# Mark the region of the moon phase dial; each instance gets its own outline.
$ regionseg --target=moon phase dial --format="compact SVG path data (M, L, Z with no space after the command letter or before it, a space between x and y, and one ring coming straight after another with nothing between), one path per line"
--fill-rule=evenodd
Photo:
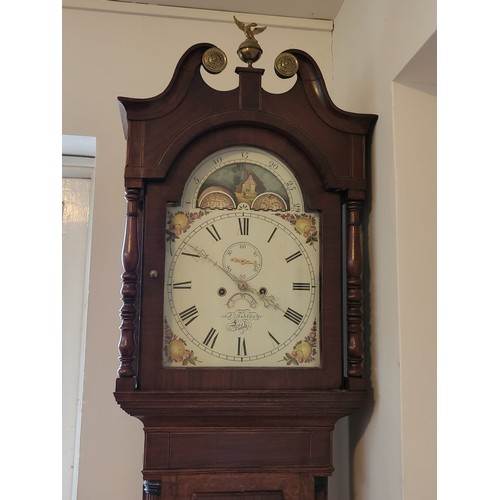
M304 203L300 187L293 173L283 162L280 158L265 151L247 146L227 148L216 152L203 160L191 175L184 191L181 203L182 210L191 210L195 208L212 209L234 209L262 211L293 211L300 212L304 210Z

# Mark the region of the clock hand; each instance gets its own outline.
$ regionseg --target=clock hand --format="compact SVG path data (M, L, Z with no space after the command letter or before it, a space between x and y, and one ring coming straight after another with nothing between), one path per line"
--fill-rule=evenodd
M275 309L277 309L285 313L285 312L281 307L275 300L274 296L259 292L259 291L254 288L250 287L247 282L241 280L238 284L239 290L244 290L250 292L254 294L265 304L263 306L267 308L271 306Z
M209 256L206 251L190 244L191 243L186 243L186 245L190 247L194 250L199 254L201 258L208 261L225 273L228 276L236 283L240 284L240 280L235 276L231 273L225 269Z
M261 293L257 290L249 286L247 282L239 279L231 273L225 269L208 255L206 251L190 244L189 242L185 244L190 247L194 250L199 253L200 257L212 263L216 267L220 269L236 283L241 291L245 292L247 291L254 294L264 303L264 307L268 308L271 306L275 309L277 309L285 313L285 312L275 300L274 296L266 294Z
M234 257L230 259L231 261L236 262L243 265L247 264L258 265L258 262L256 261L251 261L246 259L242 259Z

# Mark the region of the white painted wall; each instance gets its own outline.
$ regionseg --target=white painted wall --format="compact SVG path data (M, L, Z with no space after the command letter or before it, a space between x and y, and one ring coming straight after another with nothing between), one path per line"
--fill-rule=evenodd
M436 96L395 82L394 87L395 158L396 162L398 272L401 382L401 415L403 498L409 500L431 499L436 497L436 335L436 150Z
M338 499L387 500L431 498L416 491L411 475L416 463L421 463L422 454L406 436L416 428L404 390L412 387L419 368L405 335L414 334L410 319L413 311L410 262L418 250L405 243L414 236L411 232L398 235L399 226L406 220L414 221L414 209L421 201L397 196L397 189L407 190L415 173L411 164L401 168L395 158L393 107L393 80L436 29L435 4L430 0L350 0L345 2L335 21L332 58L331 23L259 16L258 22L270 26L259 38L264 51L261 66L266 68L264 87L271 91L283 91L287 84L273 77L272 60L280 51L292 47L303 49L318 62L334 102L345 110L379 114L373 145L373 202L369 228L371 304L370 342L372 397L363 410L339 427L350 430L353 459L349 465L352 475L350 496L345 485L339 488L343 496ZM94 215L78 500L122 499L133 500L140 498L143 436L140 422L126 415L115 402L112 394L116 375L119 325L121 261L120 253L125 215L123 180L125 146L116 96L149 97L160 93L170 81L176 62L188 47L198 42L213 42L227 52L229 68L240 64L234 51L241 41L241 32L233 25L232 14L120 3L103 0L63 0L63 133L96 136L98 169L95 182ZM219 88L231 88L237 85L236 76L228 69L215 86ZM431 412L433 402L420 398L419 403ZM398 265L404 266L405 272L398 274ZM411 474L406 485L403 474ZM431 176L431 166L423 174ZM428 254L430 270L433 256Z
M372 399L363 410L350 417L352 457L352 479L351 498L368 500L432 499L436 496L435 447L435 375L436 371L435 292L436 283L435 258L435 98L421 95L410 88L397 87L396 102L393 93L393 81L436 30L436 3L431 0L412 2L407 0L345 1L335 21L333 44L334 80L333 93L336 104L344 109L379 114L372 152L372 208L369 221L369 232L371 313L370 344ZM412 138L415 131L426 133ZM419 112L407 117L421 105ZM420 197L418 188L425 188ZM398 113L395 121L395 102ZM423 145L425 150L415 149Z

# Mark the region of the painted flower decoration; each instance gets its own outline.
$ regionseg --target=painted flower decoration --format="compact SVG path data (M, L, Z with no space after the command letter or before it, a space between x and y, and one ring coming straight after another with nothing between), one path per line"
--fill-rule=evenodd
M173 334L168 326L165 337L166 343L164 347L164 351L167 358L170 363L182 363L183 366L190 364L195 365L199 361L193 351L186 349L186 344L184 340Z
M304 360L308 360L312 357L313 348L310 343L305 341L301 341L294 346L294 349L291 354L296 360L300 363L304 362Z
M292 364L297 365L304 363L309 363L315 360L315 357L317 353L316 322L315 320L309 334L302 340L296 343L290 353L286 353L282 361L286 361L288 365Z
M169 216L167 223L167 229L166 231L167 241L173 240L177 238L184 232L185 232L194 221L202 217L206 213L205 211L187 212L181 212L181 211Z
M295 224L295 228L297 232L307 238L312 234L316 232L316 228L313 224L313 217L301 217L296 220Z
M167 352L169 359L170 359L176 362L182 362L190 354L189 350L185 349L185 343L179 339L175 339L170 342L167 347Z
M170 228L174 233L177 237L181 235L183 231L184 231L189 227L190 223L189 217L183 212L179 212L174 215L171 220L170 224Z
M285 213L287 214L275 214L292 224L296 232L298 233L306 239L306 243L314 246L314 242L318 242L318 233L316 225L316 221L315 217L309 214Z

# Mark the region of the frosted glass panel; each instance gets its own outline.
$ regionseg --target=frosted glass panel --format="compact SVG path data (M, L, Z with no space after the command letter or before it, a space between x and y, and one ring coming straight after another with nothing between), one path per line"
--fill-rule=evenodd
M65 178L62 181L62 280L62 306L63 310L62 325L62 363L63 375L62 379L63 403L63 499L72 499L73 483L77 476L74 472L77 463L79 435L79 427L81 371L83 367L83 363L87 293L87 259L89 240L89 224L91 179Z

